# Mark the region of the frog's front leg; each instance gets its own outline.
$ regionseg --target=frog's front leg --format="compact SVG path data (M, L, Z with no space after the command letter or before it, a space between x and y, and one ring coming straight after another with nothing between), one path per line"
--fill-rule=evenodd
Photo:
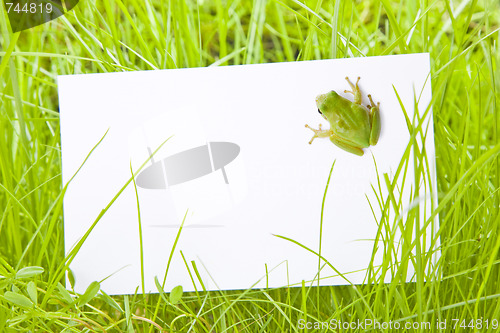
M360 77L358 77L355 85L350 81L348 77L345 77L352 90L353 91L344 90L344 93L350 93L354 95L354 103L359 104L361 104L362 100L362 98L360 90L358 84Z
M361 148L352 146L351 144L344 140L332 134L329 139L336 145L340 148L350 153L352 153L359 156L363 156L364 152Z
M375 104L372 99L371 95L369 93L368 97L370 101L371 105L369 105L370 111L370 122L371 128L370 133L370 137L369 141L371 146L376 145L379 139L381 128L380 114L379 107L380 103Z
M306 123L305 127L310 129L315 133L309 142L309 144L311 144L315 138L322 138L331 137L329 136L333 133L331 129L329 130L322 130L322 126L323 125L319 124L319 129L317 130L312 128L308 125Z

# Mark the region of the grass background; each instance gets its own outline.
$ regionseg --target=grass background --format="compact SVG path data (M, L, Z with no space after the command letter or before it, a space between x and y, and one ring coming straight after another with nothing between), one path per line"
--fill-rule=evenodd
M500 320L499 251L500 152L499 61L500 4L496 0L430 1L405 1L402 5L395 1L307 1L277 0L231 1L83 0L70 13L47 24L15 34L10 33L4 7L0 17L0 331L107 331L278 332L302 331L299 320L327 322L333 319L348 322L369 319L381 322L432 322L432 331L437 331L435 322L447 320L448 328L457 320L463 331L496 332L494 322ZM373 252L384 251L384 264L380 267L367 267L367 283L359 286L317 287L309 281L301 287L243 291L182 293L180 289L145 296L139 287L135 295L109 297L99 291L99 282L93 283L82 296L66 290L61 284L72 255L65 256L63 238L61 168L57 86L56 75L190 67L213 66L429 52L431 56L434 124L439 205L432 207L433 215L420 219L421 210L402 200L394 179L381 174L379 187L389 187L391 194L374 204L385 210L391 204L400 216L385 215L379 222L378 246ZM429 185L425 149L418 143L426 134L419 118L407 119L411 136L407 151L401 159L401 174L406 173L409 160L414 161L417 186L412 190L413 204ZM433 243L440 239L441 259L433 266L429 255L422 250L428 226L439 213L440 229L432 238ZM396 256L390 230L401 230L403 257ZM413 283L403 283L409 263L416 267ZM385 285L380 277L388 273L394 279ZM360 328L333 331L366 331ZM334 265L323 258L321 264Z

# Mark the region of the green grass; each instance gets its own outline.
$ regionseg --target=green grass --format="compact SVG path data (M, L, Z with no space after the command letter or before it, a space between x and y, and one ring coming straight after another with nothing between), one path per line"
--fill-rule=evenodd
M348 322L370 320L382 322L432 322L432 331L436 331L436 321L447 321L448 328L457 321L483 320L478 332L495 332L491 321L500 319L499 251L500 245L500 108L498 100L500 88L499 61L500 4L496 0L430 1L405 1L403 6L390 0L353 2L345 1L249 1L119 0L82 1L74 10L50 23L16 34L10 34L3 7L0 21L0 331L124 331L154 332L158 330L202 332L301 332L299 320L327 322L333 319ZM70 256L64 257L60 144L56 75L67 74L229 65L430 52L431 62L437 177L438 203L422 225L420 215L424 212L417 200L431 184L427 170L430 163L420 142L427 132L418 118L408 120L411 140L401 162L398 176L379 175L379 182L372 187L379 197L372 207L386 211L379 223L378 246L374 251L385 255L381 267L367 266L367 284L317 288L317 282L306 282L295 288L185 293L162 291L158 294L144 295L139 285L135 295L110 297L99 291L99 284L94 282L82 296L68 291L61 285ZM431 254L424 252L426 236L435 215L439 214L440 228L431 240L440 242L441 257L436 266L430 264ZM411 189L413 201L404 203L396 180L407 172L409 165L413 165L416 187ZM414 283L403 283L409 265L415 265ZM319 264L335 266L315 250L296 244L318 254ZM402 232L402 241L393 245L392 238L398 229ZM392 276L392 283L382 283L382 276ZM390 189L390 196L380 196L382 188ZM395 216L388 214L390 206L399 214ZM405 255L397 256L398 245Z

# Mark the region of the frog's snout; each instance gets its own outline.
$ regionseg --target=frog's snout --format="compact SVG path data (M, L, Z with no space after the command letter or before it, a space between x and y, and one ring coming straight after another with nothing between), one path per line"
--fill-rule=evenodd
M326 98L326 95L325 94L321 94L316 97L316 105L317 105L319 109L321 104L322 105L324 102Z

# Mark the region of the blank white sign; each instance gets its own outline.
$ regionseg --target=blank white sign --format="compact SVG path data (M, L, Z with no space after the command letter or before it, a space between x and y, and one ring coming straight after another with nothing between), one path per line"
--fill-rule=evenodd
M68 187L64 202L65 243L67 252L84 235L101 211L145 161L145 165L136 178L142 226L144 271L146 291L156 292L154 276L163 281L169 256L182 219L187 216L166 279L166 291L179 284L186 290L202 289L191 266L194 260L207 289L244 289L252 287L279 287L313 280L318 272L318 257L296 245L273 235L284 235L318 252L319 245L321 204L331 164L336 161L325 205L321 253L353 283L362 283L371 256L380 213L371 185L377 186L375 158L379 174L394 174L410 139L405 119L395 93L396 89L411 119L414 111L414 97L419 98L419 112L423 113L431 99L429 54L408 55L237 66L62 76L58 77L59 91L64 185L75 174L87 155L108 130L106 135ZM102 289L110 294L134 293L141 284L141 264L137 196L132 182L97 224L70 266L76 278L76 290L82 293L93 280L102 281ZM378 145L366 149L362 157L345 152L326 139L317 139L309 146L312 132L303 125L330 127L317 111L315 96L333 90L352 100L343 90L349 88L345 80L346 75L354 82L359 75L364 105L368 104L367 93L380 105L382 128ZM430 176L434 180L434 142L431 114L428 119L426 150L431 165ZM321 272L321 285L347 284L327 266ZM410 166L405 189L412 188L414 177ZM181 178L180 183L165 180L172 174ZM173 163L175 159L186 162L186 170ZM227 161L219 157L220 150L229 157ZM215 152L212 143L224 143ZM232 143L240 149L227 151ZM375 206L372 213L368 200Z

